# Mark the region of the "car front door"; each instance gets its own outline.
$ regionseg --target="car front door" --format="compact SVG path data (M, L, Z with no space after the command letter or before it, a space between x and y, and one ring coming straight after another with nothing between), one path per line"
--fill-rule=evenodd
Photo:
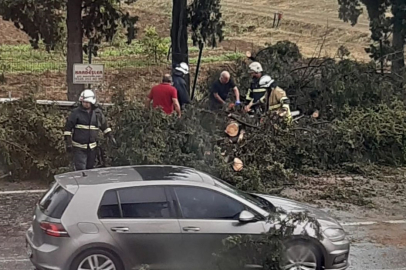
M105 193L99 213L100 220L119 246L128 254L130 255L135 267L139 267L142 265L149 265L152 269L171 268L177 263L179 254L179 249L181 242L181 232L179 223L175 213L173 200L169 198L171 196L163 186L145 186L141 187L134 187L108 191Z
M180 217L179 221L182 232L183 261L188 268L192 269L208 267L214 263L215 257L212 253L218 253L224 247L223 240L229 236L236 235L251 235L256 236L265 232L265 221L259 221L247 223L241 223L238 219L240 214L244 209L254 213L247 205L219 191L210 189L203 187L181 186L176 186L173 189L180 211Z

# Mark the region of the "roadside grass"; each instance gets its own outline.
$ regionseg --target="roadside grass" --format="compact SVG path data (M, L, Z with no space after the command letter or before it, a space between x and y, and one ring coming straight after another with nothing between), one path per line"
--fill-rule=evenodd
M60 50L47 52L43 45L38 49L34 49L29 45L2 45L0 48L0 73L23 73L27 72L36 73L41 73L47 71L64 71L66 68L66 52ZM97 64L104 64L106 68L117 69L121 68L136 67L151 66L167 64L166 60L156 63L144 55L142 45L140 40L135 40L132 44L128 45L123 42L119 42L111 44L105 44L99 47L97 55L92 58L92 63ZM202 59L202 63L209 63L234 60L242 56L241 54L233 52L226 52L218 48L205 48ZM197 64L199 49L193 45L191 40L188 40L189 46L190 64ZM169 48L170 38L164 38L163 41ZM88 57L84 54L84 62L86 62Z
M64 71L66 68L65 55L63 51L46 52L44 48L34 49L29 45L23 45L11 46L5 45L0 47L0 73L42 73L46 71ZM166 60L156 63L143 55L143 49L139 41L126 46L105 46L99 49L98 56L92 58L92 63L97 64L104 64L106 69L117 69L135 67L144 67L168 64ZM212 49L206 48L203 54L202 63L211 63L235 60L244 56L240 53L232 52L225 52L218 48ZM192 46L189 48L190 58L190 64L196 64L198 60L198 48ZM87 56L85 55L84 63L87 61Z

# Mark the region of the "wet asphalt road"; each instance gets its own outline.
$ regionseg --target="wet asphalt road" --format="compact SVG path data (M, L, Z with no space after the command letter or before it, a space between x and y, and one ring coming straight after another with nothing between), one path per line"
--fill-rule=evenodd
M406 270L406 224L384 224L378 223L370 225L357 225L345 226L348 236L352 240L350 263L351 263L350 270L377 270L379 269ZM0 194L0 270L32 270L33 268L29 261L27 260L24 236L26 230L32 217L32 207L39 198L41 194L24 194L6 195ZM351 213L345 212L345 218L340 218L340 213L334 213L342 222L347 223L354 221L361 221L358 216L351 217ZM391 219L389 216L387 220Z

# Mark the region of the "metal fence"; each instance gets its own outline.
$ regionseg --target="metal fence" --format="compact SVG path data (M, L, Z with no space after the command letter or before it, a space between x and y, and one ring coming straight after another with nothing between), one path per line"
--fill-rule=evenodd
M58 50L47 52L43 47L34 50L30 45L24 45L12 46L2 45L0 48L0 98L19 97L25 95L29 88L35 87L39 88L38 99L66 99L66 50ZM113 80L118 81L119 77L123 84L127 83L126 87L136 84L133 77L139 77L138 80L142 80L139 70L144 70L144 73L153 68L167 67L168 63L165 61L156 62L148 56L144 55L139 41L129 45L125 45L119 46L109 45L98 46L96 55L92 57L91 62L94 64L103 64L105 72L105 83L93 86L106 89ZM88 55L84 53L83 58L83 63L89 63ZM127 74L128 80L123 78ZM136 70L137 67L143 68Z
M0 98L12 97L19 97L26 93L28 86L34 82L40 89L39 99L64 99L66 96L66 48L62 48L58 50L47 52L44 45L35 51L29 44L13 46L3 45L0 46ZM97 64L103 64L105 68L105 83L95 87L107 89L113 83L120 82L124 88L135 87L142 88L138 91L144 93L149 87L150 80L152 84L159 82L161 74L155 74L157 69L164 67L169 69L170 65L166 60L156 63L154 59L145 55L142 45L139 41L136 41L130 45L124 44L114 44L97 46L97 55L92 57L92 63ZM333 45L326 43L324 38L319 39L312 39L312 42L316 42L317 46L314 50L314 57L318 57L324 48L337 48L341 45L360 45L346 42L342 43L337 42ZM213 62L221 62L234 59L225 57L221 58L217 56L224 56L228 53L223 50L209 50L204 52L205 60L212 57ZM198 52L198 48L194 47L190 47L189 51L191 63L197 59ZM83 63L88 63L88 56L84 54ZM386 62L383 69L388 70L389 68ZM291 40L299 44L300 41ZM335 58L338 57L337 53L335 56L330 56ZM232 54L238 52L229 52ZM136 94L135 91L130 94Z
M66 50L60 50L47 52L44 48L32 49L30 45L10 46L4 46L0 46L0 72L5 73L41 73L46 71L57 72L64 72L66 69ZM135 67L156 65L157 63L142 54L142 49L139 43L135 43L128 46L98 46L97 55L92 57L92 63L103 63L106 68L115 69L130 67ZM83 62L88 63L88 58L86 54L84 54Z

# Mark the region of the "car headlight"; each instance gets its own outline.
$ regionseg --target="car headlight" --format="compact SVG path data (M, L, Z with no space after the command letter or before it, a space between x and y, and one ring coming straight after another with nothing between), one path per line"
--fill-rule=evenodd
M344 239L345 237L345 233L343 229L333 228L329 228L323 231L324 235L329 239L333 241L339 241Z

